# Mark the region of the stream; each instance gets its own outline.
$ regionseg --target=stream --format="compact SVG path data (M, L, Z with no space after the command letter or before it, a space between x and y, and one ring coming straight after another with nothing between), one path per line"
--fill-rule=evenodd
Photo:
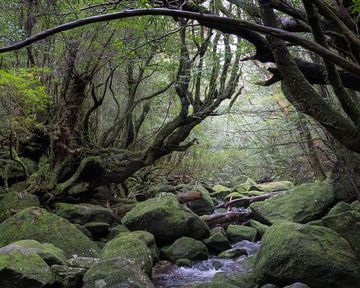
M239 273L250 272L245 262L246 258L256 254L260 246L260 241L256 242L252 242L245 240L234 244L233 243L232 248L237 248L246 250L247 256L244 255L234 259L227 259L216 256L210 256L209 259L195 262L192 267L179 267L167 261L163 261L157 265L157 269L154 270L153 281L155 288L185 288L190 284L195 284L199 283L210 282L216 273L223 272L232 274L233 273ZM243 212L246 208L234 208L235 211ZM214 211L215 215L219 211Z

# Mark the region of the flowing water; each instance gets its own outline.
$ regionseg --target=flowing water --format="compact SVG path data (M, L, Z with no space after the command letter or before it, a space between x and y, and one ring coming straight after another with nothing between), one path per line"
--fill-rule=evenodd
M233 248L241 248L246 250L249 256L241 256L235 259L225 259L218 257L211 257L207 260L197 262L191 267L178 267L175 265L167 263L169 262L163 264L164 269L159 268L155 274L153 280L155 288L185 288L186 285L211 281L215 274L220 272L231 273L249 272L249 268L245 264L245 259L250 256L256 254L260 246L260 242L251 242L244 240L233 245Z

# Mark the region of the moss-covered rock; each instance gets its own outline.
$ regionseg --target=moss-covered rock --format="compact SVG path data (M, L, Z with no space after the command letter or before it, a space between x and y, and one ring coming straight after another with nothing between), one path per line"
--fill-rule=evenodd
M13 193L0 194L0 222L1 222L18 212L26 208L31 207L39 207L40 205L39 201L37 197L37 196L27 193L17 193L11 192Z
M186 258L183 258L176 260L175 264L180 267L191 267L192 265L192 261Z
M9 245L1 248L0 251L0 287L13 288L25 287L28 288L34 288L47 287L53 284L55 280L54 276L50 268L42 258L37 253L21 248L23 247Z
M172 262L176 263L177 260L185 258L194 261L199 260L203 260L208 258L208 251L206 246L201 242L188 237L181 237L169 246L165 247L160 250L163 258Z
M271 192L284 190L288 190L294 187L294 185L292 182L288 181L275 181L273 182L269 182L258 184L257 185L258 188L265 192Z
M84 226L91 234L93 238L94 239L98 239L102 237L106 237L109 232L110 224L101 222L89 222L85 224L84 225Z
M233 248L228 250L227 250L220 253L218 256L221 258L229 259L233 259L237 258L241 256L247 256L247 251L245 249L239 248Z
M327 216L330 216L338 214L352 210L351 206L350 204L343 201L339 201L328 213Z
M273 223L279 220L286 220L301 223L305 223L320 218L326 214L334 201L334 191L332 185L326 182L316 181L318 182L304 184L297 186L285 193L280 193L277 195L264 201L252 203L250 206L256 220L265 223Z
M86 273L83 280L84 284L83 288L117 288L121 287L132 288L152 288L154 287L147 275L130 260L124 257L117 257L109 260L101 261L93 265Z
M79 268L89 269L91 266L100 261L100 259L98 258L86 257L77 256L77 257L70 258L67 262L68 266L72 267Z
M335 231L348 241L360 259L360 212L354 211L350 211L342 213L328 216L321 219L322 225L331 229Z
M66 220L54 214L48 212L44 209L38 208L27 208L9 218L0 224L0 246L4 246L19 240L30 239L36 240L42 243L50 243L64 251L66 257L70 258L73 254L84 256L97 257L100 249L86 236L72 224Z
M241 242L239 241L247 240L252 242L255 241L257 234L257 230L254 228L246 226L240 225L229 225L227 231L226 229L226 234L232 243Z
M115 226L110 228L109 230L109 234L107 235L107 239L110 240L120 235L120 233L129 232L131 231L124 225L117 225Z
M233 191L240 192L251 191L260 191L255 181L251 178L247 176L243 175L240 176L232 181L233 187Z
M257 256L255 266L256 277L258 284L263 285L267 283L272 283L281 286L289 285L295 282L300 282L305 283L313 288L331 287L336 288L344 287L351 288L359 287L360 275L360 263L348 242L338 234L332 230L321 226L305 225L283 221L271 226L262 238L262 244Z
M80 204L57 203L55 207L56 208L55 213L59 216L68 220L73 223L82 224L82 225L89 222L96 222L111 223L115 218L113 211L109 208L105 208L99 205L95 205L86 203Z
M124 236L132 238L130 237L143 241L149 249L150 249L153 261L153 264L157 263L159 260L159 251L156 244L154 236L150 233L146 231L142 231L138 230L140 231L127 232L119 234L118 238Z
M150 250L147 246L143 240L140 240L130 235L125 235L123 236L119 236L108 242L106 244L102 251L101 260L105 260L118 257L124 257L131 260L144 272L151 277L153 264L152 255Z
M194 213L188 208L180 204L177 200L176 196L171 194L166 194L161 197L147 200L143 202L138 203L134 209L133 209L124 216L122 220L123 224L132 231L137 230L146 230L153 234L158 244L164 244L169 243L183 236L188 236L197 239L202 239L207 237L210 232L208 226Z
M232 192L232 189L223 185L219 184L217 184L212 187L212 188L215 193L222 192L230 192L228 193Z
M219 253L220 252L230 249L231 247L230 243L223 228L219 229L215 229L211 231L210 237L207 238L203 240L207 247Z
M237 288L240 286L236 286L229 283L217 281L210 281L212 282L208 282L196 284L187 287L190 288Z
M254 273L250 272L246 272L246 273L216 273L212 281L217 282L223 282L231 284L237 286L235 287L248 288L252 288L257 287L255 280L255 276Z
M298 282L284 287L285 288L310 288L309 286L303 283Z
M215 208L214 202L211 197L209 191L202 186L200 185L196 185L192 187L191 191L196 191L201 193L202 197L201 199L189 202L188 207L195 213L200 216L202 215L211 214L214 210L214 206Z
M249 226L256 229L257 230L257 234L259 237L260 239L263 236L269 227L269 226L266 225L259 222L255 220L251 219L248 223Z
M51 244L47 243L43 244L35 240L21 240L16 242L15 242L8 245L7 247L12 247L20 249L23 249L24 253L27 251L38 254L49 266L56 264L61 265L65 265L67 261L64 252L60 249Z

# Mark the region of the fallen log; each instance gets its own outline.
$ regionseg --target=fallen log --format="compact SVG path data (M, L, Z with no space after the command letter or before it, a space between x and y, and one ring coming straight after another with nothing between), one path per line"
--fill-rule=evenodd
M271 192L258 196L246 197L233 200L219 204L216 208L216 209L220 208L237 207L248 207L251 203L265 200L272 197L273 196L278 194L278 192Z
M191 192L186 192L177 194L176 196L179 203L184 203L191 202L193 201L202 199L202 194L201 192L193 191L189 191Z
M249 220L251 216L251 213L247 212L224 212L226 213L221 213L201 216L201 219L210 227L217 225L222 225L229 224L234 222L238 222L240 223L245 222Z

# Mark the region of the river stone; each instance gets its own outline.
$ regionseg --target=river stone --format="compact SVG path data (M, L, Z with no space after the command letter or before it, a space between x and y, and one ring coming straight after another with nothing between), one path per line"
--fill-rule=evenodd
M257 230L254 228L246 226L240 225L229 225L227 231L226 229L226 234L232 243L236 243L241 241L246 240L253 242L255 241L257 234Z
M348 241L360 259L360 212L354 211L349 211L331 216L327 216L321 219L322 225L331 229L335 231Z
M63 251L60 249L51 244L47 243L42 244L39 242L35 240L22 240L12 243L5 247L12 248L16 248L25 252L23 253L30 252L38 254L49 266L56 264L61 265L65 265L67 261ZM1 250L3 248L0 248L0 252Z
M197 239L202 239L207 237L210 232L208 227L203 220L202 220L188 208L178 203L176 196L171 194L166 194L161 197L150 199L140 203L123 217L122 221L125 226L131 230L145 230L153 234L157 243L162 244L170 243L183 236L188 236Z
M211 281L213 282L208 282L196 284L189 286L186 287L190 288L236 288L240 286L236 286L229 283L217 281Z
M109 232L109 230L110 224L101 222L89 222L85 224L84 225L84 226L91 234L94 239L98 239L102 237L106 237Z
M55 278L50 268L42 258L36 253L18 246L14 246L8 245L0 249L0 287L13 288L25 287L28 288L36 288L47 287L53 284L55 280Z
M265 192L271 192L284 190L288 190L294 187L294 185L292 182L288 181L275 181L273 182L269 182L258 184L257 185L258 188Z
M284 287L285 288L310 288L309 286L303 283L298 282Z
M79 268L89 269L92 265L98 262L99 262L100 259L99 258L85 257L81 257L77 256L79 257L75 257L68 259L67 264L72 267Z
M208 258L208 251L206 246L201 242L188 237L181 237L169 246L165 247L161 249L161 254L163 258L172 262L176 263L177 260L185 258L193 261L200 260L204 260Z
M217 252L222 252L231 248L230 242L229 241L226 236L226 234L223 228L220 229L215 229L211 231L210 237L207 238L203 240L207 247Z
M248 254L246 250L241 248L234 248L227 250L223 252L218 255L221 258L230 259L234 259L239 257L242 256L247 256L247 254Z
M255 280L255 276L254 273L250 272L245 272L247 273L216 273L212 281L217 282L217 281L222 282L228 283L237 286L235 287L248 288L252 288L257 287Z
M73 255L87 256L92 257L97 257L99 252L97 245L93 242L72 224L66 220L54 214L48 212L44 209L38 208L28 208L7 219L0 224L0 246L4 246L19 240L28 239L38 240L41 243L50 243L64 251L66 257L69 258Z
M37 197L37 196L27 193L19 193L11 192L13 193L0 194L0 222L1 222L18 212L26 208L31 207L39 207L40 205L39 201Z
M269 226L266 225L259 222L255 220L251 219L248 223L249 226L256 229L257 230L257 234L259 237L260 238L263 236L269 227Z
M130 260L124 257L117 257L112 259L101 261L93 265L86 273L83 278L84 284L83 288L150 288L154 287L152 283L146 274Z
M108 242L106 244L102 252L101 260L107 260L113 258L120 257L125 257L130 260L149 276L151 277L152 271L153 262L151 252L143 240L140 240L130 235L126 235L124 236L119 236Z
M334 201L334 191L332 185L325 182L318 181L313 183L308 183L297 186L289 190L285 193L281 193L266 200L261 202L253 202L250 206L255 219L266 224L270 224L280 220L286 220L299 223L306 223L319 218L326 214Z
M77 288L82 287L83 282L82 279L87 270L83 268L71 267L66 266L62 265L52 265L51 268L52 271L55 275L56 281L60 283L62 288Z
M255 271L258 284L263 285L267 283L273 283L282 287L297 282L305 283L313 288L321 288L325 287L340 288L346 287L351 288L359 287L360 275L360 263L348 242L331 229L322 226L304 225L292 222L282 221L270 227L263 237L261 246L256 259L255 267Z
M261 286L261 288L279 288L279 287L273 284L268 284Z
M99 205L95 205L86 203L80 204L58 203L55 206L56 209L55 212L57 215L70 221L70 222L83 225L83 224L91 222L101 222L110 224L115 218L113 211L109 208L105 208Z

